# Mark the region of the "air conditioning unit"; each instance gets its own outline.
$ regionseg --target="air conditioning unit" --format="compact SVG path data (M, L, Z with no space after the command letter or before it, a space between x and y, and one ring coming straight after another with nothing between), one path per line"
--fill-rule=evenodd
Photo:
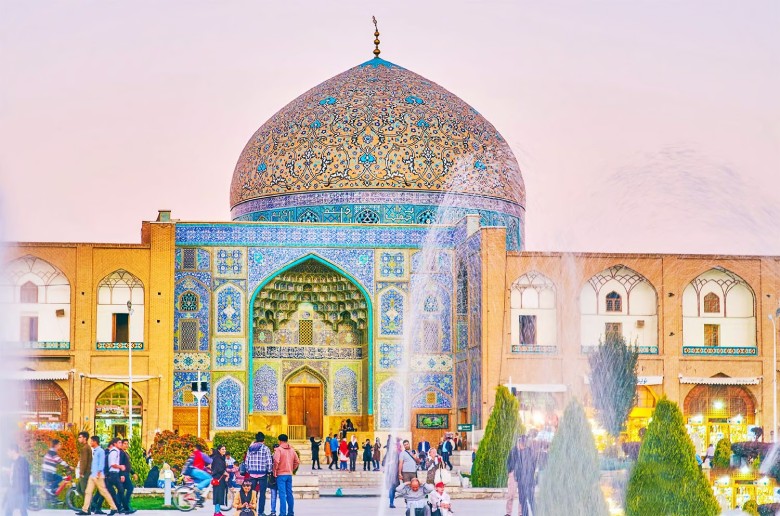
M63 309L58 309L55 311L56 317L65 317L65 310Z
M636 328L644 328L645 324L645 321L643 320L637 320L636 323Z

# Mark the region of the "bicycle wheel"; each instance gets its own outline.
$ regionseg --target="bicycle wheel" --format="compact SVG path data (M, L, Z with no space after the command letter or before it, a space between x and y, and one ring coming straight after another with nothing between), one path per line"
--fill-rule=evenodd
M220 509L222 513L228 513L233 510L233 502L235 494L233 488L228 488L230 489L226 489L226 499L224 503L225 504L221 504Z
M67 491L66 496L66 501L68 508L74 511L80 511L83 505L84 501L84 496L79 491L77 487L73 486Z
M182 486L173 493L172 501L174 506L179 510L185 512L191 511L195 508L198 501L198 496L194 488L187 486Z

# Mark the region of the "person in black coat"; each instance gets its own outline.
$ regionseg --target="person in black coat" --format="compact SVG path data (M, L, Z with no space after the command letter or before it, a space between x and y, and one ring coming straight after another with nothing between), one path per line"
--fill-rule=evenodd
M366 439L365 443L363 446L363 460L364 464L363 467L363 471L371 471L372 460L373 454L373 447L371 444L370 439Z
M130 504L134 488L132 477L134 473L132 469L130 458L128 451L129 447L129 440L124 439L121 441L120 454L120 465L124 466L120 479L123 483L123 496L117 500L117 504L120 511L126 514L132 514L138 511L132 509Z
M318 441L312 436L310 438L312 458L312 470L317 469L322 469L320 464L319 455L319 449L322 441Z
M353 435L351 440L348 444L349 469L353 473L356 469L356 461L360 445L357 441L357 437Z
M27 508L30 492L30 479L29 464L26 458L19 453L19 449L17 445L10 445L8 448L8 456L11 461L11 472L10 485L6 499L6 509L5 514L10 516L17 508L22 516L27 516Z
M218 445L214 450L211 457L212 460L211 467L213 491L214 511L215 515L221 515L221 506L230 503L227 499L227 483L228 475L225 456L227 451L225 445ZM219 482L214 485L214 481Z

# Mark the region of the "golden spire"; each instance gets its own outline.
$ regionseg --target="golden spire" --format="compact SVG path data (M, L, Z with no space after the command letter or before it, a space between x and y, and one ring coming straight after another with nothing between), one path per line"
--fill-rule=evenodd
M375 27L375 33L374 31L375 41L374 39L375 48L373 51L375 58L378 58L380 54L379 44L380 44L379 36L380 34L378 30L377 23L375 16L372 16L372 20Z

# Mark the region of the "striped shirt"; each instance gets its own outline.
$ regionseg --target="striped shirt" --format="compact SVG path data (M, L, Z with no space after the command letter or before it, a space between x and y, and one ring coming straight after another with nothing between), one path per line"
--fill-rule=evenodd
M57 451L53 448L48 450L48 451L44 457L42 468L42 472L46 474L56 474L58 466L69 467L69 465L59 456Z

